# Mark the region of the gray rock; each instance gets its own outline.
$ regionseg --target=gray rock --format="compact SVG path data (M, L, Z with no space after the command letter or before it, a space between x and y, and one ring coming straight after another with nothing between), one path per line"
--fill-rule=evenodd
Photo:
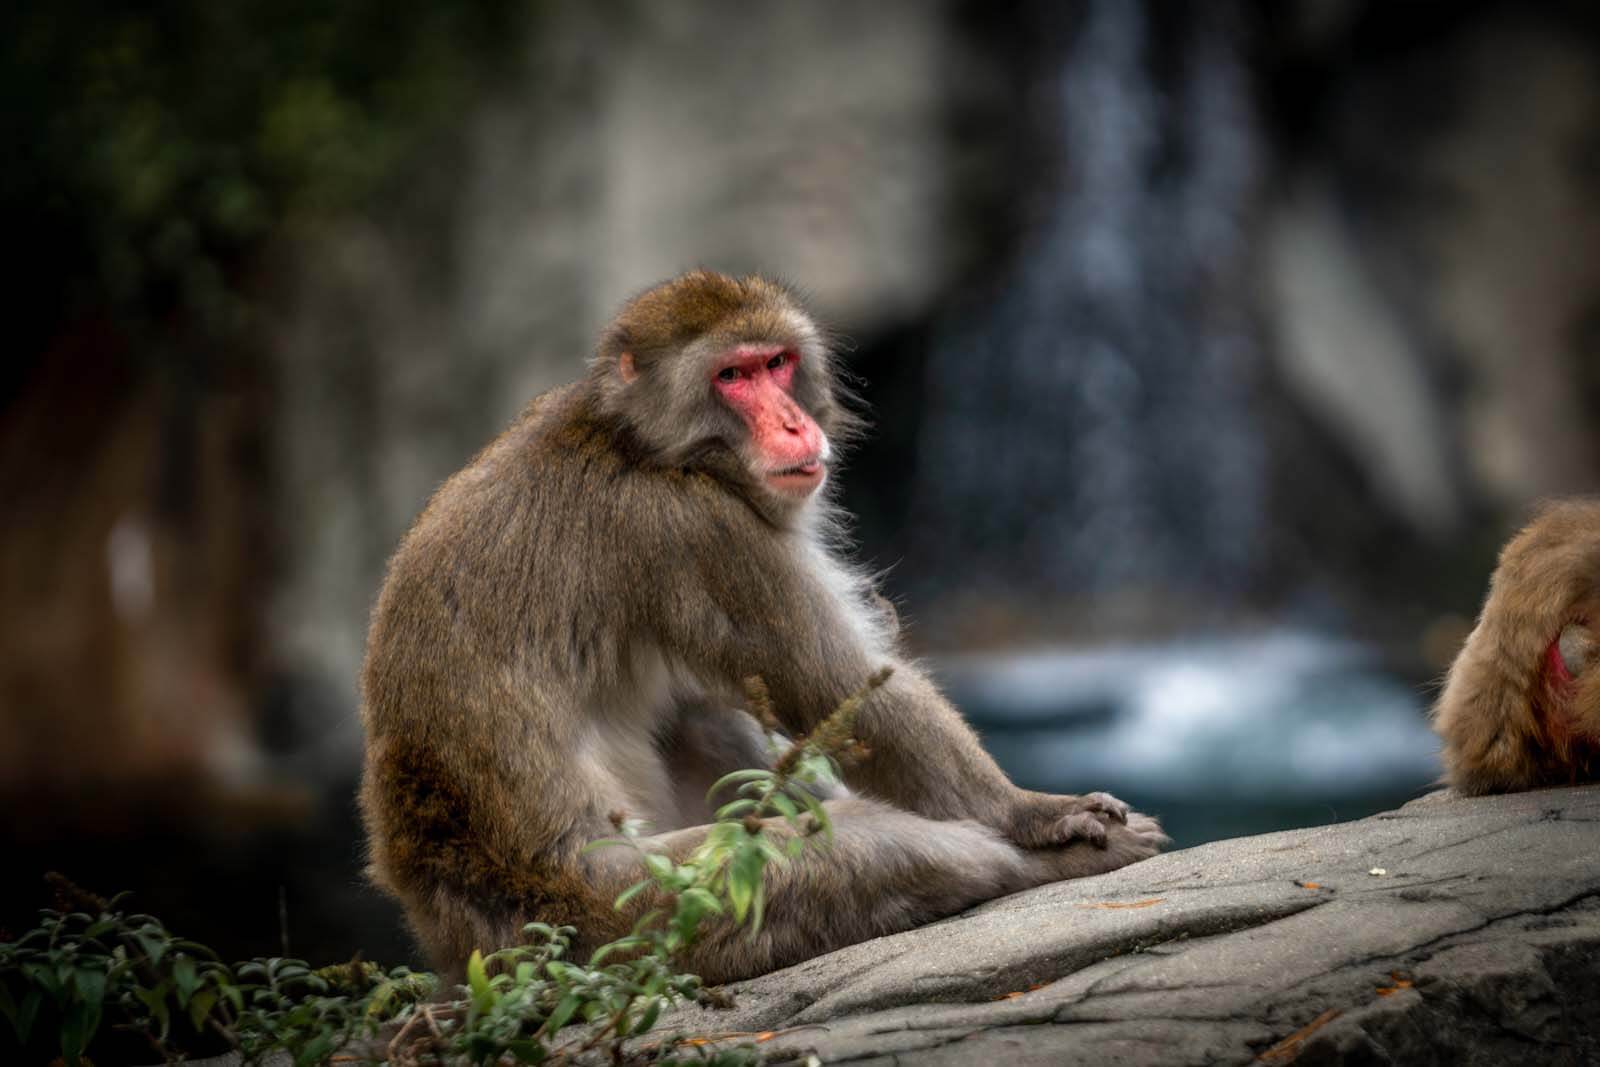
M734 1009L682 1012L661 1029L709 1033L779 1031L761 1046L778 1062L961 1064L1004 1059L1006 1067L1040 1064L1400 1063L1407 1064L1600 1064L1600 785L1485 798L1434 793L1393 812L1350 823L1217 842L1165 855L1105 876L1052 885L990 903L954 919L849 948L734 987Z

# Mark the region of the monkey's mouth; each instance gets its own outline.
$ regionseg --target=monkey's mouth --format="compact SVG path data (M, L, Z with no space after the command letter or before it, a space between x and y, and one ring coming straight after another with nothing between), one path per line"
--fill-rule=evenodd
M821 482L825 473L825 466L820 458L813 457L801 463L787 467L768 471L766 477L768 484L782 491L793 493L809 493Z

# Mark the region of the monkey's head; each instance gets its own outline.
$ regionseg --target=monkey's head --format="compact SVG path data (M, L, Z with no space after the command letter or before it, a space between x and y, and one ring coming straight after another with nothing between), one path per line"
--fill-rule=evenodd
M1533 692L1534 713L1547 746L1562 760L1593 759L1600 755L1600 500L1574 499L1545 506L1537 518L1504 548L1494 580L1495 604L1508 617L1534 629L1533 638L1543 648L1538 663L1523 665L1537 673L1539 681Z
M805 502L823 485L838 442L857 424L842 403L831 351L823 332L786 288L758 276L739 278L698 270L651 289L631 300L602 335L594 367L603 408L620 419L660 464L705 469L786 510Z

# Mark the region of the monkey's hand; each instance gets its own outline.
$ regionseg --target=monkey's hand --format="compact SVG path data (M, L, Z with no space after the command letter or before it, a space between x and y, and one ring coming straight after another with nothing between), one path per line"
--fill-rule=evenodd
M1084 842L1100 847L1106 847L1108 826L1127 823L1130 809L1127 804L1104 791L1078 795L1057 795L1023 791L1004 831L1013 842L1024 848L1044 848Z

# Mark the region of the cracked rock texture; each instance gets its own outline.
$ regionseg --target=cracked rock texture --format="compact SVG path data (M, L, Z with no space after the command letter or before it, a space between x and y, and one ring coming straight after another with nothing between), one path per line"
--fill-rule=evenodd
M1045 1065L1286 1063L1313 1064L1600 1064L1600 785L1480 798L1440 792L1361 821L1217 842L1160 856L1108 875L1052 885L999 900L938 924L852 947L734 987L733 1010L680 1012L662 1031L779 1031L761 1046L778 1063L817 1057L824 1063Z

